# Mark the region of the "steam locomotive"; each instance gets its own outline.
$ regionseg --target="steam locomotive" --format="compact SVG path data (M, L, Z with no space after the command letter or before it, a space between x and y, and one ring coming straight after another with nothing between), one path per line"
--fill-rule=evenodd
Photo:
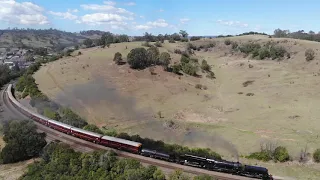
M106 136L81 129L56 121L31 111L22 105L16 100L12 94L12 84L9 84L6 91L10 102L23 114L37 122L41 124L61 132L95 143L109 147L153 158L159 159L170 162L177 163L184 165L192 166L205 169L238 175L243 176L269 180L273 179L271 175L268 173L268 169L263 167L244 165L238 162L234 162L222 160L217 160L204 157L195 156L190 154L168 154L154 150L150 149L143 148L143 145L141 143L127 140L110 136Z

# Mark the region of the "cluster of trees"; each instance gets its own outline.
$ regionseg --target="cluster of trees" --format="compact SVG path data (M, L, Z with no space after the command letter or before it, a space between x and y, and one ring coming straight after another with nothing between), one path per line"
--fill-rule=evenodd
M302 39L307 40L320 42L320 32L316 33L313 31L305 32L304 30L300 30L295 32L291 32L288 30L282 30L278 28L279 29L274 30L274 37L281 38L287 38Z
M28 171L20 178L24 180L43 179L86 179L90 180L101 179L105 179L109 180L114 179L160 180L170 179L168 180L187 180L192 179L180 171L176 171L170 174L168 179L166 178L163 172L155 166L143 166L139 161L132 159L118 158L116 154L112 151L97 151L90 153L84 153L76 152L66 145L61 143L54 142L45 147L42 158L44 159L29 166ZM204 175L194 177L195 180L212 180L215 178L205 175Z
M265 33L256 32L252 31L249 32L247 32L236 35L221 35L217 36L217 38L221 38L230 37L238 36L253 35L269 35Z
M20 76L20 75L24 73L24 71L23 71L18 68L10 70L8 66L6 65L0 65L0 87L1 87L7 83L11 81L10 80L14 79Z
M252 58L260 59L261 60L265 59L270 58L273 60L277 59L280 60L284 58L285 56L288 58L290 58L290 54L284 47L271 42L270 41L263 45L254 42L250 42L239 45L238 44L237 42L227 39L225 42L226 46L231 45L233 50L236 51L240 51L240 52L245 54L246 56L251 55Z
M80 31L80 34L86 36L101 35L102 35L106 32L98 30L88 30L86 31Z
M105 46L109 47L110 45L110 44L114 43L129 42L129 36L125 35L126 34L119 35L115 35L109 32L106 32L102 34L101 38L92 40L93 39L87 39L83 42L86 47L100 46L105 47Z
M170 43L175 43L173 42L178 41L187 42L188 40L188 33L184 30L180 30L180 32L178 33L170 34L172 35L166 34L164 35L160 34L156 36L151 34L152 33L144 32L146 33L142 36L135 36L133 39L133 41L138 41L155 42L160 41L162 44L164 41L165 40L169 40Z
M255 159L264 161L268 161L273 160L276 162L285 162L290 160L290 157L288 152L286 148L282 146L279 146L275 147L275 145L271 143L265 143L267 144L262 144L261 147L260 152L255 152L246 157L250 159Z
M2 163L6 164L9 163L13 163L33 158L39 156L43 148L46 144L45 137L45 133L36 133L36 127L34 123L28 120L24 120L22 121L14 121L4 122L3 128L3 132L4 136L3 139L6 143L5 147L4 147L0 153L0 164Z
M145 48L135 48L131 50L127 56L127 61L131 68L136 69L144 69L148 67L156 65L160 65L163 66L164 70L168 70L168 67L170 63L171 59L170 54L166 52L162 52L161 55L159 50L156 46L152 46L146 50Z

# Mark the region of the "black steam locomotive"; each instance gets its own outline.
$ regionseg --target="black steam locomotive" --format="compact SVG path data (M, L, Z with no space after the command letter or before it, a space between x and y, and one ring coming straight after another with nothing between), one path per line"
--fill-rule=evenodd
M269 174L267 169L263 167L256 166L244 165L238 162L234 162L223 160L219 160L211 159L204 157L195 156L190 154L168 154L154 150L146 149L142 149L140 153L141 155L153 158L164 160L171 162L179 163L179 164L197 167L220 172L226 173L243 176L262 179L267 180L273 180L272 175Z

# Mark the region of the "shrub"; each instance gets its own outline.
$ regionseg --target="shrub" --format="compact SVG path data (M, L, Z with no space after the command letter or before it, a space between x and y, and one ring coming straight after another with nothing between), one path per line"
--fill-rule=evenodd
M197 72L197 66L196 66L193 64L189 62L190 63L186 63L182 64L182 71L187 74L193 76L195 76Z
M260 152L256 152L252 153L248 156L246 156L246 158L251 159L255 159L263 161L266 161L264 162L272 160L272 158L268 152L266 151L262 151Z
M273 60L278 58L279 59L283 58L284 57L286 53L286 49L284 47L280 46L271 46L270 49L270 56Z
M243 87L247 87L247 86L252 84L254 81L250 80L251 81L246 81L243 83Z
M79 50L78 55L82 55L82 52L80 51Z
M173 39L169 39L169 43L175 43L175 40Z
M189 63L190 60L189 57L185 56L186 55L181 55L180 61L182 65L183 64Z
M239 47L239 50L243 53L247 54L247 55L251 53L257 49L260 49L261 47L261 45L257 43L246 43L242 45Z
M280 162L284 162L289 160L289 156L288 152L286 148L282 146L279 146L275 149L274 154L274 158L275 160Z
M179 49L175 49L174 52L176 54L182 54L182 51Z
M170 68L172 68L172 72L176 74L180 74L180 70L182 69L180 64L175 64Z
M188 42L189 41L188 38L181 38L181 42Z
M216 78L214 72L210 71L210 73L209 71L206 77L211 79L215 79Z
M320 162L320 149L316 149L316 150L313 154L313 158L315 162Z
M201 67L202 70L206 71L210 71L211 69L210 65L208 65L206 60L202 60Z
M264 60L262 59L269 58L270 57L270 53L268 49L264 47L260 49L259 52L259 59Z
M116 53L115 54L113 60L115 63L119 65L121 63L122 59L122 54L118 52Z
M238 47L238 43L234 41L231 43L231 45L233 50L234 50Z
M127 61L131 68L136 69L143 69L147 67L148 66L147 61L148 61L147 57L147 53L146 49L142 48L134 48L136 49L132 49L127 56Z
M168 65L170 64L171 59L170 54L166 52L162 52L160 55L159 60L165 71L166 70L168 69Z
M307 49L305 52L305 56L307 61L310 61L314 59L315 58L315 54L314 50L310 49Z
M199 40L202 38L199 36L192 36L190 39L190 41L194 41Z
M227 46L231 44L231 40L230 39L226 39L224 42L226 46L227 44Z
M202 87L202 85L200 84L196 84L195 87L197 89L201 89Z
M157 41L155 44L156 47L162 47L162 46L161 42Z
M158 48L154 46L150 46L152 47L148 48L147 52L148 66L152 64L158 65L160 64L159 61L159 57L160 53Z

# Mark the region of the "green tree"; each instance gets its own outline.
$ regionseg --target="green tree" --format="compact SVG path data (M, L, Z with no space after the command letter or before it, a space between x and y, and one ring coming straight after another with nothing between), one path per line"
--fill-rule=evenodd
M122 54L118 52L116 53L115 53L113 61L118 65L122 62Z
M163 66L164 70L168 70L168 66L170 63L171 59L170 54L166 52L162 52L160 55L160 56L159 60L161 65Z
M39 156L42 149L46 144L45 137L45 133L37 133L35 124L31 121L27 120L21 121L10 121L4 125L4 135L3 139L6 143L6 146L2 150L0 156L4 163L12 163L28 159Z
M280 162L284 162L289 160L289 154L286 148L282 146L280 146L276 148L274 152L274 156L275 160Z
M150 46L152 47L148 48L147 52L148 66L153 65L151 64L157 65L161 64L159 62L159 57L160 53L158 48L155 46Z
M62 116L60 120L59 121L67 124L73 126L80 128L82 128L88 124L86 121L72 111L71 109L67 108L63 108L59 111L61 111Z
M179 35L180 33L183 38L187 38L188 37L188 33L184 30L180 30Z
M136 49L132 49L127 56L127 61L131 68L136 69L142 69L146 68L149 64L148 65L147 51L143 48L134 48Z
M156 180L165 180L165 176L161 170L157 169L153 174L153 179Z
M89 124L85 126L84 125L83 129L86 130L93 132L100 133L98 134L103 134L102 130L97 127L97 126L93 124Z
M87 47L91 47L93 43L94 42L90 39L85 39L87 40L84 40L83 44Z
M44 108L44 116L45 116L51 119L59 121L61 119L60 115L56 112L55 112L48 108Z

